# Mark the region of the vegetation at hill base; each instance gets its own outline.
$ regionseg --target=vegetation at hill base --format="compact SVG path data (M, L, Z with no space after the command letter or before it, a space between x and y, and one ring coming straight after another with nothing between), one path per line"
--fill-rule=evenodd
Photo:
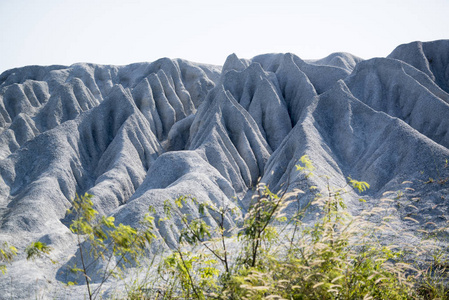
M190 196L183 196L164 202L164 217L157 222L169 222L176 217L182 224L178 244L170 246L171 250L160 255L159 260L152 259L152 265L139 264L149 256L147 248L156 239L154 209L150 208L139 228L114 223L114 217L98 217L90 195L77 196L69 213L75 215L70 228L77 238L81 266L71 265L71 272L82 274L83 282L69 282L68 285L85 284L88 299L102 298L102 285L112 277L123 279L124 289L112 294L112 299L378 299L449 299L448 277L449 255L447 240L447 226L437 226L433 223L413 235L399 228L396 218L402 218L414 223L420 223L410 216L401 217L397 203L407 203L407 190L385 194L378 205L372 205L362 198L360 200L367 208L356 216L350 215L343 199L344 195L351 192L364 193L370 184L349 178L346 187L327 187L323 192L314 186L307 186L308 179L313 175L314 167L307 156L302 156L295 167L302 175L304 189L291 189L288 181L276 194L261 182L255 189L251 204L244 218L236 228L226 228L226 217L236 213L236 206L217 206L211 202L203 203ZM26 249L28 259L44 255L49 258L51 248L37 241ZM0 250L1 272L18 252L12 245L4 244ZM99 281L93 286L91 282L95 266L99 261L103 262ZM199 214L195 217L182 211L186 204L197 206ZM214 218L216 225L207 224L205 217ZM137 277L129 276L131 270L137 270ZM305 217L311 215L315 218L306 222ZM388 241L399 241L395 245Z

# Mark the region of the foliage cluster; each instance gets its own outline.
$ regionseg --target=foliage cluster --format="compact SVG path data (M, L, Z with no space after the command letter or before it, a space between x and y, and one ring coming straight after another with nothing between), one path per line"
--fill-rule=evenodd
M79 254L81 263L79 267L75 264L69 269L73 273L80 273L84 279L88 293L89 299L94 299L99 295L102 285L111 277L120 277L123 271L134 263L139 263L139 259L143 256L147 247L155 237L153 225L153 217L147 214L141 222L141 226L140 230L127 225L120 224L116 227L114 216L97 218L98 212L93 208L92 195L86 194L80 197L77 195L73 202L73 207L67 212L75 217L69 229L77 236ZM102 269L100 282L95 289L91 289L91 273L93 273L96 265L99 261L105 262L105 266ZM68 282L68 286L78 284L77 282Z
M389 193L378 206L367 205L366 209L356 217L348 213L343 196L353 190L362 193L370 187L367 183L348 178L346 187L333 188L329 184L323 192L312 186L305 186L314 196L307 201L303 190L290 188L288 181L278 193L274 193L264 184L257 184L250 208L238 228L226 227L226 217L236 213L236 205L217 205L211 202L201 203L191 196L181 196L173 201L165 200L164 205L165 218L161 218L158 222L170 222L174 219L180 220L183 228L179 235L179 243L171 246L172 252L162 254L160 263L156 266L140 268L146 275L125 283L126 295L116 294L115 298L140 299L448 299L448 245L440 241L446 228L420 229L421 239L396 245L384 243L400 236L404 237L408 234L397 229L395 219L401 215L397 211L405 205L405 192ZM155 209L150 208L139 229L121 224L116 226L113 217L98 217L92 203L91 194L75 198L70 213L75 216L70 228L77 237L81 266L72 265L71 270L83 276L89 299L94 299L99 295L102 285L112 276L121 278L122 273L145 256L147 247L155 239L153 214ZM302 156L295 168L302 174L304 184L313 174L313 165L307 156ZM37 241L26 249L27 259L48 254L51 248ZM104 262L100 282L94 290L91 286L91 274L97 261ZM11 260L18 250L5 244L0 250L0 262L5 263ZM183 212L186 205L195 206L200 214L194 216ZM304 216L316 214L315 222L304 222ZM406 216L403 221L418 222L410 216ZM212 218L216 226L209 225ZM288 218L285 213L288 206L289 210Z
M190 246L189 251L183 251L181 246L165 258L156 276L151 279L151 285L146 281L146 289L139 289L139 282L134 282L133 299L447 299L449 295L447 286L448 246L439 242L440 233L448 228L435 228L431 230L421 230L421 241L405 242L400 245L385 244L386 240L407 236L405 232L397 231L394 219L399 215L391 203L404 203L405 192L389 193L395 198L383 198L379 206L369 207L356 217L349 214L342 197L351 190L361 193L370 188L367 183L348 178L347 186L333 189L329 184L325 191L319 191L313 186L308 188L315 193L314 199L301 205L303 191L299 189L289 189L288 184L278 193L272 193L266 185L259 184L255 191L252 204L235 238L225 238L233 229L224 227L223 218L230 208L217 207L209 203L199 203L193 198L183 196L175 200L175 207L166 202L167 219L176 213L183 219L184 228L179 241ZM296 167L303 175L305 179L313 176L313 165L307 156L303 156ZM181 208L187 201L200 207L200 217L196 218L182 214ZM303 223L304 216L317 211L316 223ZM213 215L218 225L214 231L206 223L204 218ZM291 207L296 203L297 211L287 218L283 212L286 207ZM238 249L231 254L228 244L237 242ZM418 222L407 215L404 220Z
M7 263L10 263L17 254L17 250L14 246L10 245L6 242L5 241L1 247L0 245L0 271L4 274L6 273L7 269Z

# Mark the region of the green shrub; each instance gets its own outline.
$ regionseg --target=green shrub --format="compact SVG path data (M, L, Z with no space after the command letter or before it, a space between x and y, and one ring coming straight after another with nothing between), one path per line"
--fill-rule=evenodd
M80 197L77 195L72 204L72 208L67 212L75 216L69 229L77 236L78 247L81 263L79 267L75 265L71 266L70 271L74 273L81 273L85 281L89 299L94 299L99 295L102 285L111 277L117 277L134 262L137 264L145 252L145 250L155 237L153 230L153 217L147 214L141 223L142 228L139 230L128 225L119 224L117 227L114 223L114 217L95 217L99 213L93 208L92 195L86 194ZM106 267L101 270L101 280L99 285L94 289L91 288L91 272L95 271L90 268L98 260L102 260L106 262ZM68 285L74 285L78 282L69 282Z
M0 270L4 276L5 272L6 274L7 268L7 263L10 263L17 254L17 250L14 246L10 245L6 242L5 241L1 247L0 245Z
M334 188L329 185L321 192L315 187L306 187L314 196L311 201L305 201L303 189L290 189L288 181L278 193L273 193L265 184L257 184L249 210L239 228L225 228L225 218L237 213L234 205L218 206L210 202L201 203L191 196L181 196L173 201L165 200L164 205L165 218L161 218L158 222L166 222L175 217L183 223L178 242L170 252L163 253L158 268L144 270L146 274L143 279L135 279L126 286L126 299L449 299L448 280L449 254L447 243L447 227L439 227L434 223L426 223L427 228L415 231L413 235L398 229L395 219L402 215L403 221L418 223L410 214L400 214L405 207L414 207L407 198L407 188L403 191L386 193L378 205L366 204L366 209L356 216L350 215L343 199L344 194L354 191L361 193L370 187L367 183L348 178L347 186ZM121 224L115 225L113 217L98 217L90 195L77 196L69 213L74 216L70 229L77 237L81 266L71 265L71 271L81 274L84 279L89 299L94 299L99 295L102 285L112 277L120 276L133 262L138 263L144 256L145 250L155 237L151 206L139 229ZM40 242L34 242L25 249L28 260L37 257L49 257L51 248ZM17 253L17 249L5 243L0 249L0 270L6 273L6 266ZM313 165L307 156L302 156L295 168L303 175L303 184L313 175ZM106 267L101 270L101 280L95 289L91 288L92 263L100 260L106 261ZM195 216L183 213L183 207L188 204L196 206L199 214ZM388 243L409 235L414 242L394 244ZM284 210L296 203L297 210L286 217ZM304 216L314 213L316 217L314 221L304 222ZM215 218L216 228L210 227L205 218ZM117 294L112 297L120 299L121 295ZM151 267L155 261L153 256Z
M198 203L196 199L189 197L181 197L175 200L175 208L166 201L165 206L167 219L176 213L183 220L184 229L181 234L180 246L165 258L159 270L159 278L153 278L153 286L158 286L156 294L147 294L148 299L340 299L446 299L448 295L446 269L448 265L447 249L435 240L437 232L433 231L422 237L428 243L396 246L385 242L406 233L395 231L390 204L395 200L384 198L379 205L366 210L356 217L349 215L342 196L352 190L363 192L369 188L369 184L348 178L348 184L341 188L327 187L325 191L318 191L315 186L308 188L316 194L314 200L301 207L288 220L282 211L293 202L298 202L303 192L297 188L289 192L288 182L278 194L271 192L267 186L259 184L254 193L253 202L236 237L226 238L223 217L230 209L218 208L208 203ZM304 180L312 176L313 166L307 156L303 156L296 169L304 174ZM187 200L196 204L200 212L200 218L183 215L180 209ZM203 219L212 210L215 214L218 228L213 232ZM318 211L317 218L313 224L303 222L303 217L312 211ZM228 252L228 244L237 240L239 249L234 253ZM191 251L182 248L182 242L189 244ZM405 197L401 191L395 197Z

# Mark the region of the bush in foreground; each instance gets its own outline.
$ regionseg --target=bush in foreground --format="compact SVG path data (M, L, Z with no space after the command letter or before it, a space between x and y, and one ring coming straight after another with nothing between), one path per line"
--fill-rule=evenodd
M392 193L393 198L383 198L378 206L368 208L355 217L348 213L342 196L352 189L361 192L369 188L369 184L348 178L347 186L339 188L327 187L326 191L319 191L314 187L307 187L315 195L311 201L304 201L304 191L297 189L289 189L288 182L279 193L272 193L266 185L259 184L254 192L252 203L239 228L225 228L225 216L235 213L235 207L225 206L218 207L211 203L200 203L194 197L182 196L173 201L166 200L163 207L166 217L159 220L168 221L176 215L184 227L179 236L179 242L170 253L164 253L158 266L139 270L147 275L125 283L126 295L115 294L112 298L141 299L449 299L447 278L449 264L447 242L441 240L446 227L419 231L421 235L419 241L412 234L413 242L392 245L385 241L401 240L407 233L396 229L397 210L392 203L398 203L405 193ZM130 260L139 261L146 253L144 249L154 238L154 219L147 214L142 231L121 224L116 227L112 218L95 219L95 211L89 195L75 199L72 211L77 213L70 229L77 234L80 252L84 250L83 241L94 245L90 254L96 260L116 261L111 268L105 268L101 285L119 269L127 270ZM303 156L296 167L303 175L304 183L313 173L313 167L307 156ZM100 289L91 290L87 265L74 271L81 273L85 279L88 297L92 299L99 295ZM183 214L182 209L187 203L197 205L199 217ZM10 261L15 254L5 246L1 257L2 261ZM27 249L27 253L48 253L49 248L34 246ZM296 212L288 217L282 213L286 207L297 207ZM205 216L215 219L217 225L214 229L206 223ZM304 222L304 215L317 214L314 222ZM418 222L407 215L409 221Z
M439 233L447 228L439 228L429 231L421 231L421 241L394 245L385 243L408 234L395 230L396 211L391 204L405 195L397 192L394 199L382 198L380 205L364 211L355 218L348 213L342 197L350 189L362 192L369 188L369 184L348 178L348 186L341 188L328 187L322 194L313 187L309 188L315 192L315 198L302 207L300 199L303 191L297 189L287 192L288 184L277 194L271 192L267 186L259 183L252 203L236 238L227 238L231 231L224 228L224 216L232 210L228 207L218 207L209 203L199 203L193 198L183 196L175 200L175 207L166 202L167 218L177 213L185 227L180 236L180 245L164 259L157 275L145 283L146 289L135 282L134 289L127 295L134 299L358 299L448 299L447 277L448 255L447 246L438 239ZM304 155L296 167L306 179L312 175L313 167L308 157ZM201 214L199 219L180 213L183 204L190 201L197 205ZM293 203L297 203L297 212L287 220L282 210ZM312 224L303 223L303 216L317 211L317 220ZM218 226L213 231L201 217L214 216ZM231 254L227 249L237 238L238 250ZM187 243L189 251L184 250Z

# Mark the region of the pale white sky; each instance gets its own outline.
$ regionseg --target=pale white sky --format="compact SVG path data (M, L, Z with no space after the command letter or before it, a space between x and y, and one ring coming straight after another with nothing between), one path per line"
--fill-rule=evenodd
M173 0L157 1L121 0L0 0L0 73L8 69L28 65L72 64L78 62L88 62L120 65L144 61L153 61L161 57L180 58L198 62L222 65L229 54L234 53L243 58L250 58L259 54L275 52L291 52L304 59L321 58L333 52L344 51L365 58L388 55L397 45L417 40L426 41L440 39L449 39L449 0L317 0L301 1L276 0L270 1L256 0Z

